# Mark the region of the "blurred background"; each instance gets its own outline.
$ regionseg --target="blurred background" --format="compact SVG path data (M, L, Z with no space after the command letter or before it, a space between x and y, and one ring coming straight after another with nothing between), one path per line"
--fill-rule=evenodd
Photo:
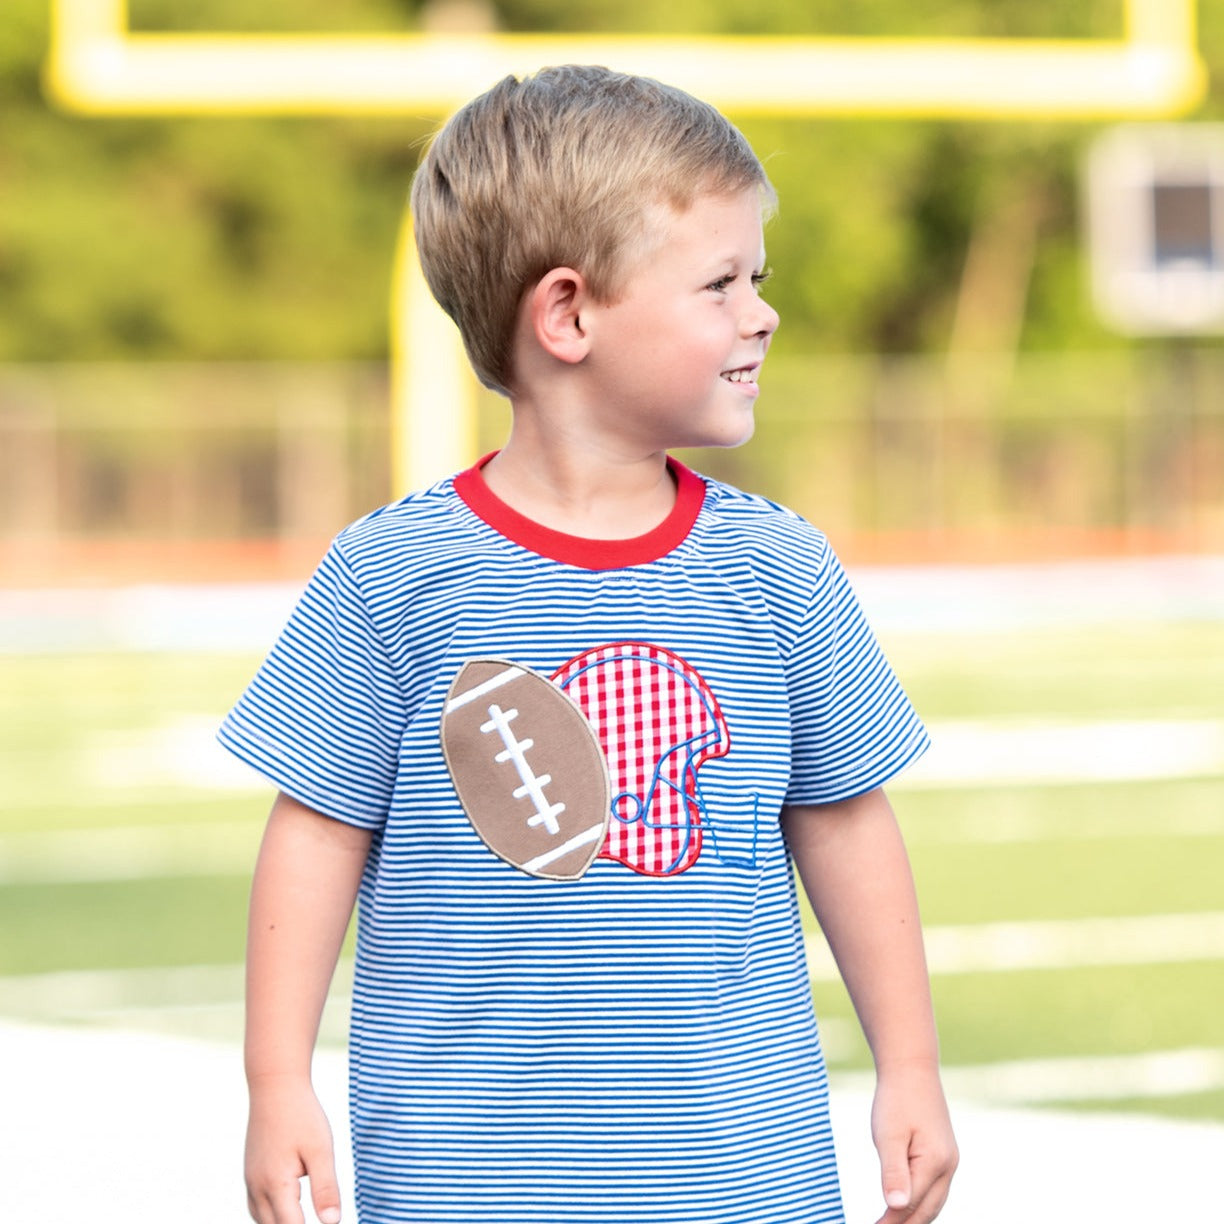
M782 198L768 233L771 301L784 319L765 372L756 439L742 450L684 456L696 467L794 506L831 535L937 745L895 794L922 890L951 1093L991 1135L983 1111L1050 1110L1026 1141L1063 1135L1053 1120L1086 1117L1111 1139L1118 1121L1173 1119L1224 1152L1224 367L1224 0L1199 0L1195 44L1208 78L1203 97L1152 124L1048 115L1026 119L735 114ZM7 0L0 12L0 1051L7 1078L37 1069L37 1085L93 1127L93 1087L64 1041L144 1039L121 1052L192 1048L197 1068L241 1039L241 952L250 869L270 795L212 745L212 730L250 676L332 533L391 497L391 280L409 179L437 115L82 114L59 104L45 86L53 14L49 0ZM299 0L130 0L133 32L382 34L420 31L1116 39L1124 24L1122 0L948 0L920 8L894 0L671 3L513 0L485 4ZM813 984L837 1090L856 1101L868 1056L812 927ZM48 1205L46 1181L29 1172L31 1220L83 1219L71 1180ZM494 448L508 424L502 400L478 397L478 445ZM333 1053L344 1043L343 974L323 1034ZM236 1156L212 1178L242 1208ZM9 1115L31 1151L48 1144ZM224 1126L241 1130L240 1091Z

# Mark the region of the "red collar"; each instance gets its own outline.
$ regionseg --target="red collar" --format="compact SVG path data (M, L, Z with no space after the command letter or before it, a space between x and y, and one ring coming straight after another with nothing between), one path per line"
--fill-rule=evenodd
M668 457L667 464L677 486L676 500L667 517L655 528L643 535L625 539L595 539L567 534L538 524L507 505L488 488L480 470L498 452L491 452L470 468L455 476L453 482L456 493L474 514L504 537L538 555L566 564L592 570L616 569L645 564L659 559L684 542L693 526L704 503L706 485L702 479L674 458Z

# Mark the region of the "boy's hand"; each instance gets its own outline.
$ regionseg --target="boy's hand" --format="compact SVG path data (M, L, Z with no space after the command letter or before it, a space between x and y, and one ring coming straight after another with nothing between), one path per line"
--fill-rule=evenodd
M880 1068L872 1113L872 1134L881 1162L883 1192L888 1209L876 1224L929 1224L943 1207L958 1160L958 1153L936 1065L923 1062Z
M249 1212L257 1224L304 1224L305 1217L300 1203L300 1178L308 1176L314 1212L321 1224L338 1224L341 1216L339 1188L335 1170L332 1137L328 1121L309 1082L275 1078L251 1084L251 1104L246 1143L245 1168Z

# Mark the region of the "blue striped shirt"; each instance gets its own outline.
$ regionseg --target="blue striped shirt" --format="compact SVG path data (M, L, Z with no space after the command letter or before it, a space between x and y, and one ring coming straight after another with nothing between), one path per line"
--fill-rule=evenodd
M350 1055L358 1208L362 1223L777 1224L842 1220L822 1058L806 970L793 876L777 818L781 806L842 800L880 786L923 751L927 737L867 625L826 537L788 510L672 465L680 493L668 522L636 541L586 541L537 527L496 501L475 469L378 511L344 530L327 553L276 646L222 727L221 741L287 793L329 816L376 831L360 894ZM503 658L566 683L600 647L609 679L589 710L609 754L642 759L614 766L612 828L628 838L618 860L609 842L579 880L539 879L492 853L465 815L439 741L448 688L467 660ZM690 712L654 720L654 738L641 732L661 691ZM683 855L638 862L640 846L669 835ZM623 659L645 678L640 691L617 690Z

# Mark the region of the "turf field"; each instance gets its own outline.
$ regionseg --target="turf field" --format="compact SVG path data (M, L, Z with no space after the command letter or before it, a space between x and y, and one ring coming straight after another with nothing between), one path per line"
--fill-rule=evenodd
M979 633L889 632L885 644L937 740L929 761L893 791L919 879L950 1085L956 1095L986 1100L1224 1119L1224 622L1181 620ZM210 742L211 729L257 664L251 652L75 652L0 654L0 1016L238 1037L245 890L268 798ZM843 990L829 972L813 927L813 985L831 1065L848 1084L868 1066ZM344 1002L338 998L325 1035L341 1041Z

